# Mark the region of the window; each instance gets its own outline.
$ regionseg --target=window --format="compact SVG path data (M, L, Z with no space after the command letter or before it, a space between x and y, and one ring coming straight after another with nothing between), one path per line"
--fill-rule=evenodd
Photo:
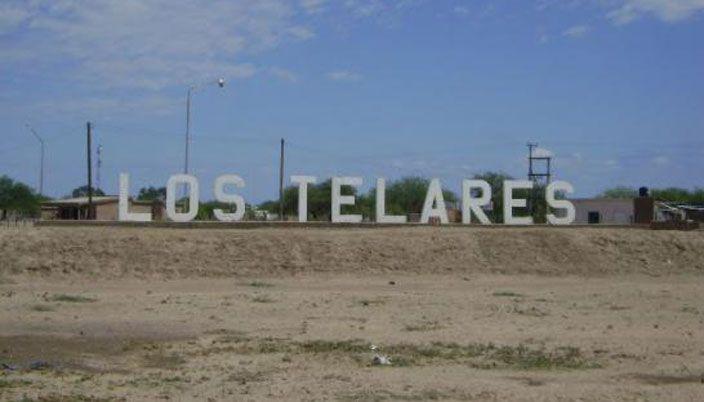
M600 223L600 213L597 211L592 211L588 212L588 223L591 224L596 224Z

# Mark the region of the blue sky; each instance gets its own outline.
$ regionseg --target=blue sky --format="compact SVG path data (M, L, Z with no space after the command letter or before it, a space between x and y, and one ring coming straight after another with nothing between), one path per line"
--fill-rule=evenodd
M31 124L47 141L45 193L59 197L85 182L85 121L94 122L95 143L104 146L101 185L108 193L116 193L119 172L131 173L133 192L143 185L164 185L169 175L183 170L186 87L225 76L227 87L206 86L193 96L192 172L200 179L204 198L212 198L212 182L218 174L237 173L248 182L242 193L248 201L260 201L277 195L278 141L283 136L288 141L286 175L362 175L369 186L378 175L392 179L413 174L441 178L446 187L458 191L461 179L486 170L501 170L520 178L526 176L526 141L535 141L554 156L555 175L574 184L577 196L590 196L614 185L704 187L704 0L525 0L517 1L441 0L237 0L231 1L137 0L4 0L0 5L0 173L37 186L40 147L24 125Z

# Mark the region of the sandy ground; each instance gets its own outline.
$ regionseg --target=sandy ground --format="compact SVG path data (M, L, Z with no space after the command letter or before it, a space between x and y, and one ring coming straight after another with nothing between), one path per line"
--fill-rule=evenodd
M540 241L540 229L464 231L424 228L409 230L258 231L138 230L73 230L73 240L61 243L71 231L38 229L0 233L0 400L367 400L702 400L704 396L704 291L702 232L661 232L614 230L548 231ZM343 243L357 252L314 253L307 272L300 254L293 270L265 243L308 251ZM217 263L205 252L213 241L228 241L238 237L244 263ZM516 245L512 252L526 252L529 244L541 244L545 252L532 254L518 264L490 254L508 243ZM136 255L154 248L164 259L163 246L181 242L191 254L173 251L169 260L139 265ZM372 344L391 359L391 366L372 366ZM74 250L73 269L64 247L74 247L91 238L93 252ZM126 241L133 242L120 253L104 254L108 248ZM650 247L655 250L633 263L631 252ZM555 237L568 241L560 251L548 245ZM570 252L588 259L559 262ZM47 269L31 269L49 253L57 256L42 262ZM238 255L225 246L218 257ZM470 250L463 260L446 255ZM201 262L189 271L184 263ZM600 248L613 254L595 256ZM255 264L261 264L261 273L253 274ZM105 264L94 266L88 257ZM258 260L251 254L260 247Z

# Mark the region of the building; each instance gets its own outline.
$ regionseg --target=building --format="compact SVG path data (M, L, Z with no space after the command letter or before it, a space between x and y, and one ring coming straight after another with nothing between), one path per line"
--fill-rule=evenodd
M685 221L704 222L704 205L699 205L668 202L657 202L655 210L657 221Z
M686 219L689 220L702 223L704 220L704 205L680 205L680 209L684 211Z
M583 199L571 199L570 201L574 205L576 214L574 224L602 224L625 225L634 223L635 213L634 198L613 199L611 198L585 198Z
M46 201L41 203L41 220L81 220L88 219L88 214L89 208L88 197L80 197L66 199ZM95 220L104 221L118 221L119 196L96 196L92 198L93 206L93 215ZM165 210L164 203L158 200L152 201L137 201L130 198L130 211L135 212L151 212L153 220L163 220L165 217Z

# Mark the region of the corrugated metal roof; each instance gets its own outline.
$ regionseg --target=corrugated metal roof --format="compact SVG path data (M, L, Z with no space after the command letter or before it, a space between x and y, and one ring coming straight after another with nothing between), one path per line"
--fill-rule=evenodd
M612 198L599 197L595 198L575 198L567 199L568 201L575 202L607 202L618 203L633 202L634 198Z

